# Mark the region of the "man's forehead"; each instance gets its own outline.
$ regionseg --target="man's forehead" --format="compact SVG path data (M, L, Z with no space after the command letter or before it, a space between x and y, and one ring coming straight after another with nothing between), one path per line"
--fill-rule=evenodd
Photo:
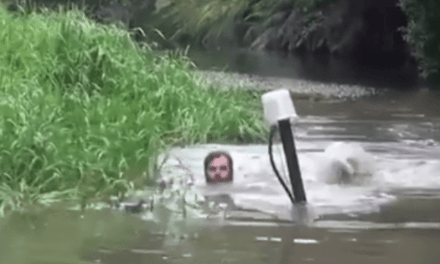
M221 163L228 162L228 160L226 156L225 155L221 155L220 157L213 158L212 163Z

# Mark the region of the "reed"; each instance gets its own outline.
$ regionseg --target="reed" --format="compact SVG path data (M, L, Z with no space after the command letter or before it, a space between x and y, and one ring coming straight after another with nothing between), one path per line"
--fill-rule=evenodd
M187 144L213 142L251 142L262 141L266 132L262 119L260 100L254 93L233 87L223 89L206 83L196 74L194 65L186 56L177 53L157 54L146 44L139 46L133 41L129 32L114 25L100 25L86 18L83 11L75 7L71 10L61 9L56 12L41 10L20 15L13 15L1 7L0 13L0 109L0 214L11 209L22 208L24 204L49 204L56 201L76 199L85 207L91 199L116 195L120 196L129 190L153 183L158 175L157 158L167 147L177 144Z

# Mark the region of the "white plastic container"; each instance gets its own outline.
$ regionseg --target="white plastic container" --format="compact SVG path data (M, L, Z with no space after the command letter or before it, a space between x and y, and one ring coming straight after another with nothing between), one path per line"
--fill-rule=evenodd
M266 122L270 126L278 124L278 120L289 119L294 120L298 117L294 107L294 105L291 99L289 91L286 89L280 89L263 94L262 99L264 113L264 117Z

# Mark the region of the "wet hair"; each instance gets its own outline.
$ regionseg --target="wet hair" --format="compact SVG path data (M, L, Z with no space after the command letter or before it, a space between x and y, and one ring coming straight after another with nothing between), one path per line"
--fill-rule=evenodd
M213 151L215 152L210 152L206 157L204 161L205 178L207 183L213 183L211 177L210 179L209 170L209 166L212 161L213 160L221 157L224 156L227 158L230 169L229 174L228 180L226 181L232 181L233 179L233 162L231 157L227 152L221 151Z

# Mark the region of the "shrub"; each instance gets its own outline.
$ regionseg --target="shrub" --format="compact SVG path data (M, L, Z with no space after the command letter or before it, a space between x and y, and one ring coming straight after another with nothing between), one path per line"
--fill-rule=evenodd
M413 51L413 55L418 62L419 72L421 76L433 84L439 85L440 77L439 69L440 55L440 16L438 15L440 12L440 2L433 0L400 0L399 5L407 17L408 19L408 26L402 30L405 32L404 38L411 46Z

